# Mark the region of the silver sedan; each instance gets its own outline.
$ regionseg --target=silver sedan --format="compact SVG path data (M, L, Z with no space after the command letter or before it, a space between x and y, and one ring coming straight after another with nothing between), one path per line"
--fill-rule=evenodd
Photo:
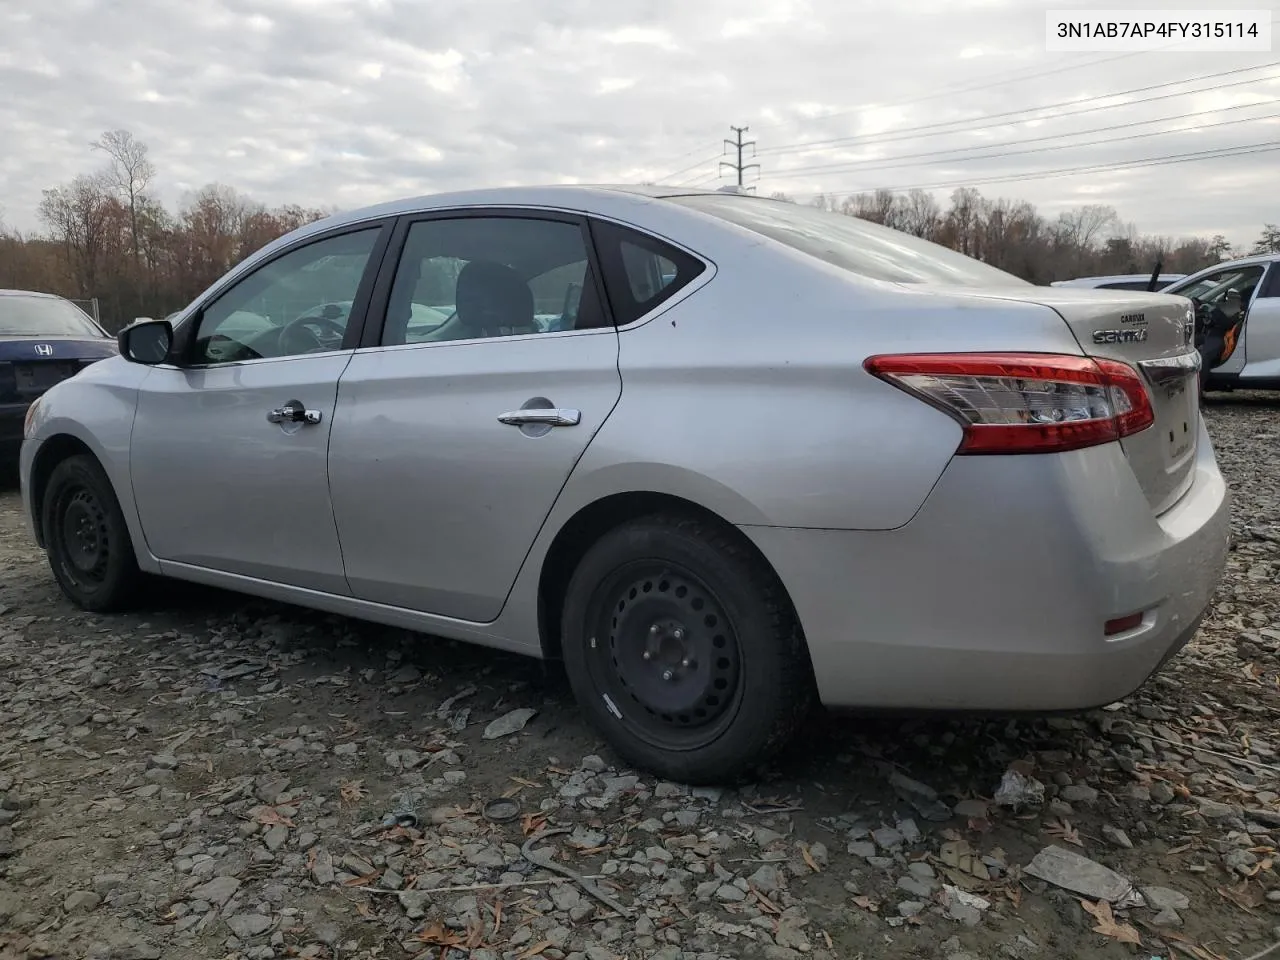
M1137 688L1194 633L1225 563L1228 495L1198 408L1190 301L1165 294L1038 287L942 247L850 217L754 196L641 188L501 188L408 200L336 215L282 237L240 264L172 319L137 322L119 335L121 353L50 389L27 415L20 476L33 531L66 595L86 610L114 611L135 596L143 573L189 580L539 657L562 659L582 708L625 760L681 782L719 782L742 774L785 744L810 706L1043 710L1103 705Z

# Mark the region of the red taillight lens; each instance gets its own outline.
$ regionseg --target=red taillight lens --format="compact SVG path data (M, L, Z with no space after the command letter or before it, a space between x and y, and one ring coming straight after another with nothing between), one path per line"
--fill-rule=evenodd
M1150 427L1155 415L1146 389L1137 371L1122 362L1067 355L1020 353L883 355L869 358L864 365L869 372L931 404L955 418L965 428L959 454L1005 454L1066 451L1113 441Z

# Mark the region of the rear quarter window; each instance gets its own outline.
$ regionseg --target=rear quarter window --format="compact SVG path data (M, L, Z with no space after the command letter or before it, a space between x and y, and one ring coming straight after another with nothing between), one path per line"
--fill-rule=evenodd
M625 325L635 321L668 300L706 270L706 266L701 260L650 235L611 222L592 220L591 231L599 258L607 296L617 325Z

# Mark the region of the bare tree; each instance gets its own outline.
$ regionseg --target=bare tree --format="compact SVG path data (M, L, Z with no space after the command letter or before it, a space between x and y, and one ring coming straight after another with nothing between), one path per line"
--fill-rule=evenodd
M932 240L937 235L941 220L941 209L933 193L918 189L913 189L906 196L902 213L902 229L918 237Z
M986 202L979 192L973 188L959 188L952 192L951 208L946 217L949 244L964 254L979 257L981 253L981 245L978 235L980 231Z
M870 194L860 194L846 199L840 208L842 213L895 228L899 228L905 219L905 208L903 199L889 190L881 188Z
M129 131L121 129L105 132L91 147L106 153L110 159L107 174L107 181L127 207L129 214L132 248L135 267L140 261L139 227L140 209L145 191L155 175L155 169L148 157L148 148L146 144L136 139Z
M1094 204L1067 211L1059 215L1059 228L1072 245L1083 250L1093 248L1102 231L1116 224L1118 219L1116 212L1112 207Z
M101 175L80 175L68 185L43 191L39 212L40 219L50 228L54 237L63 247L72 279L83 292L94 295L104 253L109 246L109 235L113 221L122 209L111 195Z

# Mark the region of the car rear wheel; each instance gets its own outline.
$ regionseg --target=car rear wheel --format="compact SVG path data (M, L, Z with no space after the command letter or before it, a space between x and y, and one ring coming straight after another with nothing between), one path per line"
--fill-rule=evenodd
M125 520L109 479L99 463L90 455L76 455L63 460L52 471L43 498L41 519L50 566L63 592L79 607L94 612L106 612L126 606L133 597L141 577Z
M790 604L776 576L732 531L700 519L658 515L630 522L607 533L587 551L570 580L565 599L563 653L566 669L577 699L619 755L632 764L682 783L719 783L740 778L786 743L813 703L813 677L804 641Z

